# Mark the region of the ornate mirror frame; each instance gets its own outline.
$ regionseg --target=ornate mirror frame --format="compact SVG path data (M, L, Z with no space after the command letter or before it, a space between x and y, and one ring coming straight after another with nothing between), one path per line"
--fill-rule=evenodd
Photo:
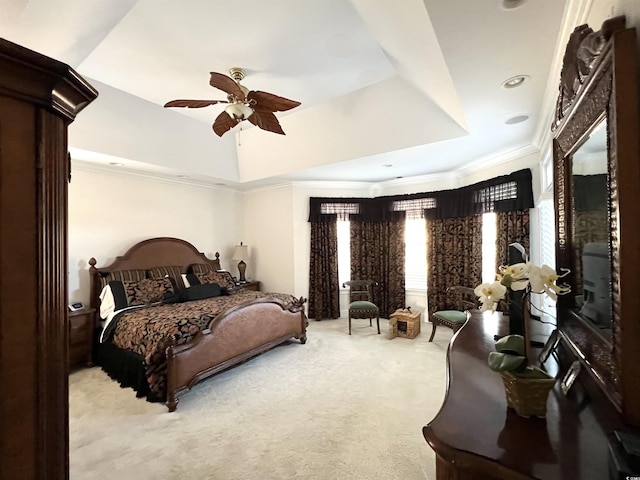
M553 124L554 190L556 206L556 269L569 268L575 271L572 244L573 221L572 156L586 140L591 132L603 119L607 119L608 177L609 254L611 273L611 338L606 338L587 320L575 312L575 295L560 296L558 303L558 329L565 343L620 412L627 423L640 425L640 314L640 228L640 168L637 70L637 47L635 29L625 29L625 17L617 17L603 22L601 30L595 32L586 25L578 26L571 36L565 53L555 119ZM572 272L566 279L575 288L576 280Z

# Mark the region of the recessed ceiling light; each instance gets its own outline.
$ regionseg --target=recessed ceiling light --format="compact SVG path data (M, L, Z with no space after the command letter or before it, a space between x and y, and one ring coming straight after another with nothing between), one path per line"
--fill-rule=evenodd
M120 162L109 162L109 165L114 166L124 166L124 164Z
M393 164L383 164L383 168L384 167L388 168L393 167Z
M516 9L527 3L528 0L500 0L501 6L503 9L507 10L511 10Z
M505 124L511 125L523 122L529 119L529 115L519 115L506 119Z
M518 75L510 78L504 81L501 85L502 88L509 89L517 87L522 85L525 81L529 79L529 76L525 75Z

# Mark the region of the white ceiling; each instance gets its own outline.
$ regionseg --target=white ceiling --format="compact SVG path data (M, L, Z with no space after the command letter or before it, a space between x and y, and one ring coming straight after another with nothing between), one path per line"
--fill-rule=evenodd
M75 160L100 163L122 162L126 168L168 175L186 175L195 180L244 188L302 180L383 182L390 179L456 171L475 164L534 151L550 119L542 107L555 82L552 68L567 2L563 0L528 0L520 8L504 9L502 0L18 0L0 3L0 36L71 65L99 91L99 98L80 115L70 128L70 146ZM227 73L230 67L243 67L248 75L242 83L250 89L266 91L302 102L301 107L277 114L287 136L263 131L246 122L220 138L210 126L223 107L218 105L200 109L163 109L162 105L173 98L225 99L225 94L209 86L209 71ZM516 75L528 75L527 81L517 89L500 88L503 81ZM524 115L530 117L522 123L506 124L507 119Z

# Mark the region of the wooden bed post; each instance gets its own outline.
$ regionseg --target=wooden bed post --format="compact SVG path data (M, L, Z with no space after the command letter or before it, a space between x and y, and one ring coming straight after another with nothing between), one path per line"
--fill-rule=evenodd
M176 376L175 367L175 354L174 345L172 344L167 347L166 351L167 361L167 380L166 384L167 388L167 394L166 405L168 408L169 412L173 412L176 410L179 400L177 397L175 389L169 387L174 385L176 381L175 376Z

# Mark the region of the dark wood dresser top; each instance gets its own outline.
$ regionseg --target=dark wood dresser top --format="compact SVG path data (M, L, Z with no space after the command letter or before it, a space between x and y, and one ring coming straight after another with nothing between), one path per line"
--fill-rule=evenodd
M507 408L501 376L487 367L487 353L494 349L494 334L507 334L508 320L498 313L473 312L470 320L453 339L448 351L448 381L446 397L439 413L423 429L424 437L437 454L438 478L516 478L603 480L608 478L608 440L614 430L624 430L619 413L605 397L588 389L588 375L582 372L567 397L560 391L560 381L565 372L559 371L558 381L549 395L546 419L519 417L514 410ZM551 370L558 367L550 357Z

